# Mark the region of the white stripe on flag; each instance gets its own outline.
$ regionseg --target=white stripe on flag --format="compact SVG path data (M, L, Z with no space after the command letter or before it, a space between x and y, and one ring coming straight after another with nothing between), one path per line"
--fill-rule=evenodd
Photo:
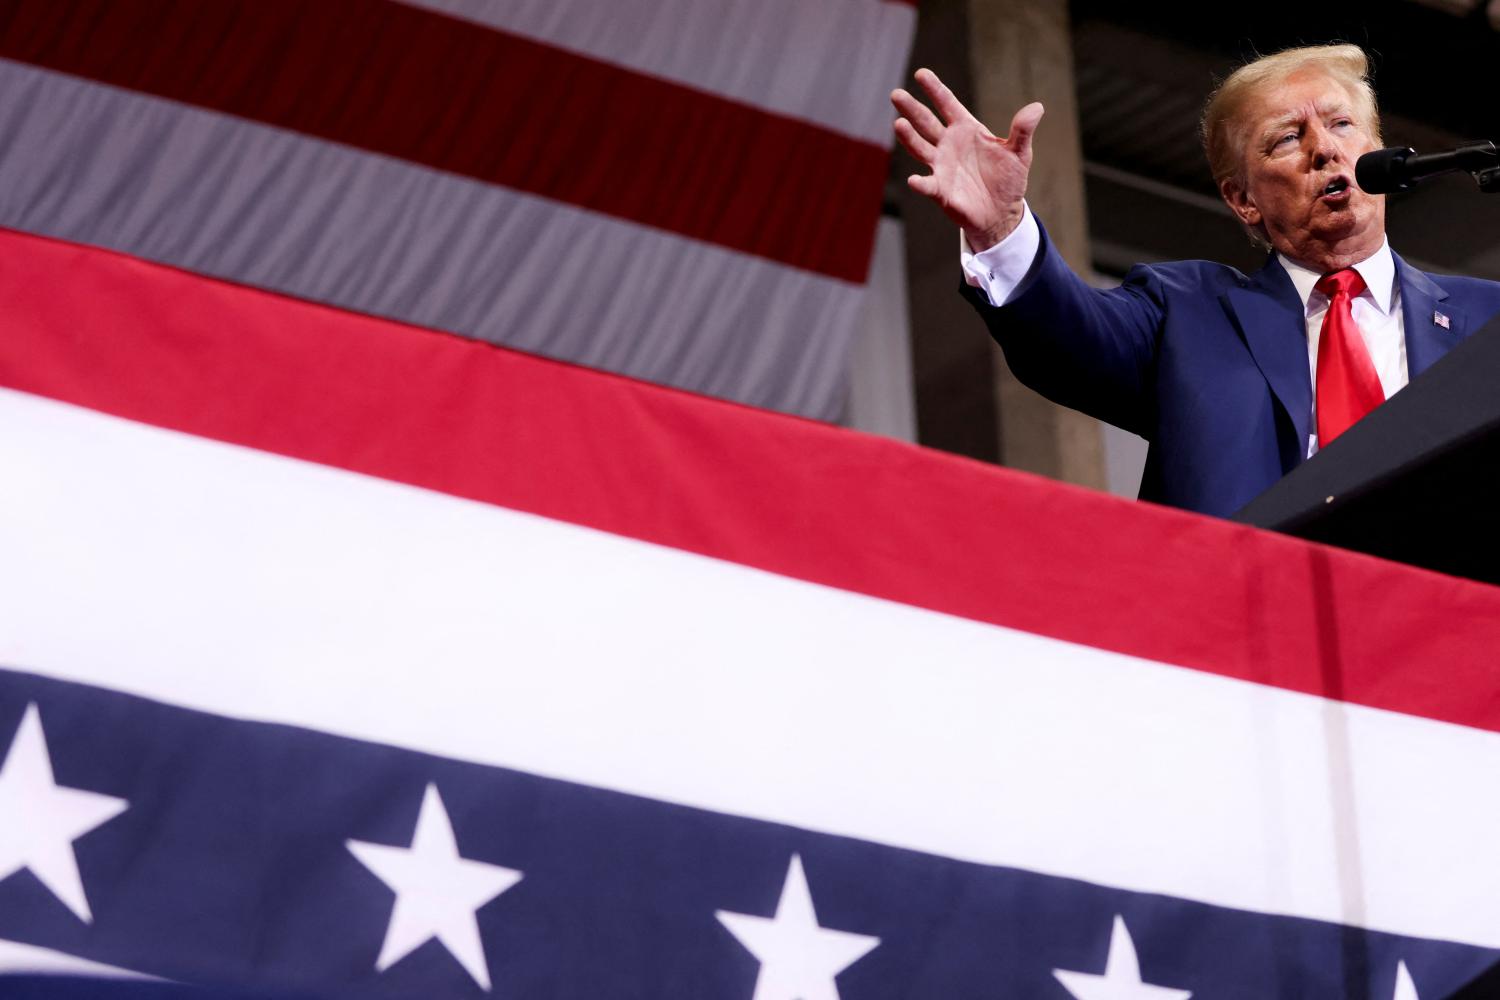
M179 434L7 390L0 392L0 548L0 664L231 716L271 720L977 862L1082 878L1099 884L1495 947L1500 944L1500 804L1484 790L1500 766L1500 735L1333 702L924 611L525 514Z

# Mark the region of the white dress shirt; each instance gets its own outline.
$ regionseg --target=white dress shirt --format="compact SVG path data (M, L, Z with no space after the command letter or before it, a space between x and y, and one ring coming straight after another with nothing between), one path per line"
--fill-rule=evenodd
M961 263L966 283L985 292L991 304L998 306L1007 304L1028 272L1040 249L1040 234L1038 225L1027 204L1023 203L1023 217L1017 228L995 245L976 254L971 251L964 234L960 229L960 245Z
M1387 399L1408 383L1408 376L1403 316L1400 307L1400 286L1395 280L1395 263L1387 240L1371 257L1353 265L1368 287L1352 301L1351 311L1366 346ZM1020 225L999 244L973 254L960 232L961 265L966 283L983 291L992 305L1008 304L1033 264L1040 247L1040 229L1027 205ZM1277 254L1275 260L1288 274L1304 305L1310 381L1316 387L1317 357L1321 327L1331 299L1314 287L1322 275ZM1307 453L1309 457L1317 451L1315 397Z

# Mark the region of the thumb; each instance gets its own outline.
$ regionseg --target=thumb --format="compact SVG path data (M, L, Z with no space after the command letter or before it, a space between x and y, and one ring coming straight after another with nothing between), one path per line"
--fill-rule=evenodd
M1030 156L1033 135L1044 114L1044 106L1039 102L1033 102L1018 110L1012 120L1006 143L1018 157L1026 158Z

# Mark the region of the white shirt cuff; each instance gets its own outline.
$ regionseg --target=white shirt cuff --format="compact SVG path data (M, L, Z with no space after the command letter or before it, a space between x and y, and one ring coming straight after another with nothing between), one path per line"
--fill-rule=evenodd
M971 251L964 235L960 230L960 261L966 283L985 292L992 305L1001 306L1007 304L1032 267L1040 247L1040 229L1028 206L1023 203L1023 218L1016 228L999 243L976 254Z

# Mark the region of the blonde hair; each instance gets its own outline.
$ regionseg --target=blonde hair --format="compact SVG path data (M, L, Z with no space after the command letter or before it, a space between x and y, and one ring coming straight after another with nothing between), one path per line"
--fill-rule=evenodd
M1289 49L1259 58L1237 69L1214 90L1206 103L1200 123L1200 134L1215 183L1221 187L1226 180L1233 179L1242 185L1245 180L1245 152L1248 139L1247 123L1241 120L1248 104L1266 89L1279 85L1298 72L1309 69L1320 70L1345 88L1354 102L1357 116L1377 147L1381 145L1379 113L1373 88L1368 78L1368 60L1363 50L1354 44L1330 44ZM1252 230L1250 236L1258 245L1268 246L1263 232Z

